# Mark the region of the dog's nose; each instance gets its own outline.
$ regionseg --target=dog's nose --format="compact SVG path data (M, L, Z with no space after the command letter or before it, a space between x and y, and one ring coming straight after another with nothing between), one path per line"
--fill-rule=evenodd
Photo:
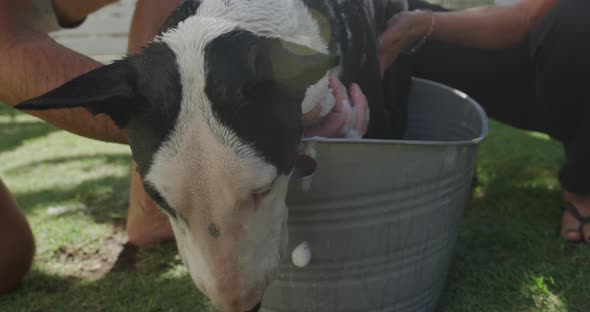
M260 310L262 302L261 302L257 304L253 309L246 311L247 312L258 312Z

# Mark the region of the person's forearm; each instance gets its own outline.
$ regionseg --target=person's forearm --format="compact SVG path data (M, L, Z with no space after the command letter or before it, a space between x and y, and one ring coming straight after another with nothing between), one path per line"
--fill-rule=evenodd
M504 48L514 46L524 39L537 21L537 19L553 6L559 0L523 0L515 4L506 6L486 6L471 8L459 11L441 12L434 12L435 26L430 38L467 46L483 48ZM419 18L423 19L420 25L430 25L431 17L429 13L422 13Z
M142 50L142 47L154 38L170 14L183 0L161 0L157 1L149 0L138 0L130 29L128 44L128 53L132 55L138 53Z
M18 38L6 41L4 47L0 47L0 53L3 57L0 61L0 102L13 106L25 100L41 95L82 74L97 68L102 65L86 56L82 55L64 47L45 34L30 32L32 33L23 33ZM86 137L103 141L121 143L128 143L123 131L119 129L109 117L102 115L94 116L85 109L81 108L71 109L28 111L26 112L40 118L61 129Z
M435 18L435 26L430 38L467 46L485 48L502 48L512 46L522 40L527 35L527 21L523 7L509 6L487 6L468 9L462 11L440 12L433 13ZM430 15L421 17L431 19Z
M98 10L107 5L119 1L117 0L86 0L82 1L78 0L53 0L54 8L58 16L62 22L71 23L78 22L83 19L88 15Z
M28 14L31 4L30 0L15 1L11 0L0 0L0 65L0 102L13 106L23 101L43 94L78 76L102 65L88 57L75 52L59 44L47 35L34 30ZM127 139L123 131L118 128L111 119L106 116L94 116L81 107L77 109L69 109L34 111L26 112L48 122L55 126L79 135L98 140L121 143L127 143Z

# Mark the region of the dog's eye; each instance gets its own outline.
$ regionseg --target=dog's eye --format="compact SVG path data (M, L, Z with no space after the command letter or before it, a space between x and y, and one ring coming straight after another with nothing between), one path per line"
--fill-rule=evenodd
M271 189L271 187L266 187L268 188L258 189L254 191L253 192L251 196L254 203L254 206L256 210L260 205L264 197L270 193Z
M252 195L256 197L263 197L267 195L271 192L273 187L279 176L276 176L271 183L263 187L256 189L255 188L252 192Z
M270 186L267 187L255 190L253 192L254 195L262 196L263 197L269 194L272 189L272 187Z

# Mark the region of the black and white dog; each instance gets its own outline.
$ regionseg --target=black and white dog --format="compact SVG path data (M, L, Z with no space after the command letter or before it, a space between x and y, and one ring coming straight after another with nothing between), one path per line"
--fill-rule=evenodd
M407 8L406 0L186 0L170 16L159 35L138 55L131 56L85 74L42 96L21 103L18 108L27 110L84 107L95 114L108 114L127 134L132 153L147 192L168 215L172 223L179 251L196 285L221 311L240 312L253 310L259 303L285 250L287 239L287 208L285 202L289 180L302 136L301 117L319 103L329 111L331 103L327 74L334 73L346 85L356 81L367 97L370 109L370 122L366 138L394 139L401 136L405 127L406 98L409 93L411 74L401 60L381 78L376 50L376 40L391 16Z

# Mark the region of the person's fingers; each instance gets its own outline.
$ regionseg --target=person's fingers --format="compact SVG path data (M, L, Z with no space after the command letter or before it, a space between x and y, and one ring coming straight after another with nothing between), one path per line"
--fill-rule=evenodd
M356 124L354 125L354 129L362 138L366 132L368 128L369 118L369 109L367 100L359 85L354 82L351 87L351 101L353 104L353 111L356 116L354 119L356 120Z
M302 123L303 127L308 127L312 125L318 120L320 119L321 112L322 108L320 104L318 104L308 112L302 115Z
M398 31L395 27L389 27L382 35L380 40L381 44L378 49L378 57L380 62L381 70L382 75L391 65L399 55L404 48L402 41L403 41Z
M304 131L305 136L310 137L314 136L327 137L340 137L343 130L348 124L352 111L346 88L337 78L330 76L330 83L335 99L335 103L331 112L327 114L319 124L307 128Z
M341 112L336 112L332 111L317 125L312 126L305 129L304 133L306 137L311 137L315 136L324 137L340 137L343 130L346 126L348 122L350 113L345 110Z
M331 113L342 112L350 107L347 89L337 77L330 75L329 79L329 83L335 98L335 105Z
M333 109L319 124L306 128L304 132L306 137L311 137L315 136L324 137L339 137L362 138L368 129L369 117L369 108L367 99L358 84L352 83L350 91L350 98L345 86L337 78L331 77L330 83L336 101Z
M410 19L412 13L402 12L395 15L387 22L387 26L384 32L378 37L378 55L380 62L382 75L387 69L397 58L406 47L410 30L408 27Z

